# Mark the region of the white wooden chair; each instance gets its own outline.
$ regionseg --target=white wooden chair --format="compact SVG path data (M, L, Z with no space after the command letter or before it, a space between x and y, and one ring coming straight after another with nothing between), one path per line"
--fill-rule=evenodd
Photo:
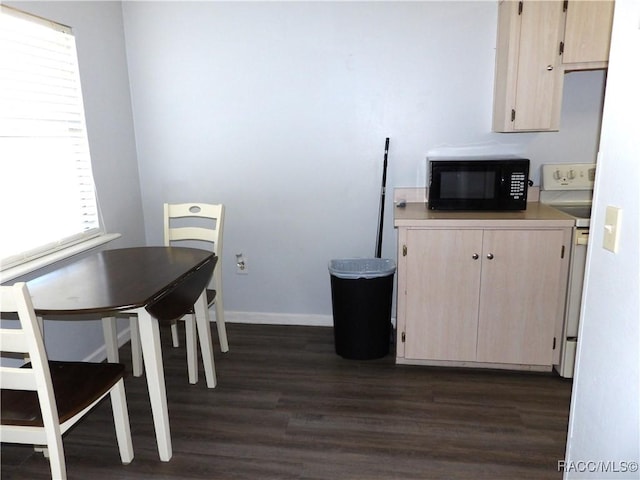
M225 209L224 204L185 203L177 204L164 203L164 245L169 246L178 244L185 247L206 248L211 249L218 259L207 293L208 306L215 305L216 324L222 353L229 350L224 314L222 295L222 268L221 263ZM185 320L185 333L189 382L194 384L198 381L197 360L197 338L194 315L190 314L179 320ZM137 323L137 318L134 314L130 319L132 357L134 377L142 374L142 358ZM108 361L118 361L115 318L104 318L103 327L106 343ZM172 342L174 347L179 347L177 320L171 324ZM201 348L213 348L209 344Z
M215 305L215 313L217 330L222 353L229 351L224 314L222 291L222 251L225 209L223 204L186 203L176 204L164 203L164 246L179 245L210 248L218 258L211 282L206 292L209 306ZM190 379L193 375L197 380L197 355L196 350L197 338L195 330L195 319L192 314L181 318L185 321L187 358ZM172 340L174 347L179 346L177 326L177 320L171 324Z
M32 444L37 447L44 446L44 451L49 457L52 479L66 479L66 470L62 436L108 394L111 398L116 433L121 459L124 464L130 463L134 458L123 378L125 370L124 365L111 363L66 362L48 361L42 337L26 283L17 283L12 286L0 286L0 312L18 316L18 328L8 328L4 323L0 329L0 352L29 356L30 364L10 366L8 361L0 367L1 409L0 441L11 443Z

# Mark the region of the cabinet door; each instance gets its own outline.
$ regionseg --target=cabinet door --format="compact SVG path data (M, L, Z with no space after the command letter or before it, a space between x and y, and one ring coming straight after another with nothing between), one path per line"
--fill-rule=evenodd
M551 365L553 361L553 337L558 318L558 302L563 302L565 289L561 282L563 243L564 233L559 230L538 231L534 230L518 230L494 231L488 230L484 232L482 282L480 297L477 360L483 362L537 365Z
M515 106L514 130L543 129L558 129L561 96L562 72L559 68L560 60L559 52L562 12L562 2L530 1L524 3L521 25Z
M614 6L613 0L609 1L570 1L567 6L563 60L563 64L590 62L604 62L608 61Z
M481 260L473 258L475 254L480 255L482 243L482 230L408 230L407 235L406 290L405 359L418 359L472 361L476 356L478 300L480 281Z
M563 74L560 64L559 48L564 19L561 1L501 1L499 4L494 95L493 130L500 132L558 130L559 126L562 96Z

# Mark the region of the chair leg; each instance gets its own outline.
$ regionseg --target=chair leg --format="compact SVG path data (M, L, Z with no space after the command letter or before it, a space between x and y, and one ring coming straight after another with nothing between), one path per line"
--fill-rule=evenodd
M215 309L216 323L221 350L223 352L228 352L229 350L226 328L224 317L224 312L223 307L222 298L220 298L215 300Z
M197 335L199 342L201 351L207 386L209 388L214 388L217 383L214 360L210 321L207 301L205 292L203 292L194 305L195 321L197 325Z
M178 321L174 319L171 323L171 329L172 343L173 347L179 347L178 326Z
M42 453L45 458L49 458L49 453L47 447L43 445L34 445L34 451L38 453Z
M119 360L119 354L117 340L116 317L103 317L102 322L103 332L105 341L105 345L108 363L117 363Z
M50 465L51 473L51 479L57 479L66 480L67 477L66 472L66 467L64 455L64 452L61 447L59 450L54 448L49 448L49 454L48 456Z
M129 317L130 325L130 340L131 348L132 366L133 374L136 378L142 376L143 370L143 366L141 344L139 329L138 324L138 319L136 315L132 315Z
M123 464L128 464L133 460L134 456L130 429L130 425L123 379L120 379L110 393L110 397L112 406L114 422L121 459Z
M64 451L60 426L55 418L50 421L44 420L45 426L45 434L47 442L47 445L42 447L42 452L49 460L52 479L58 479L67 480ZM47 415L48 419L53 417ZM45 416L43 411L43 417Z
M198 383L197 343L197 340L195 322L195 316L192 314L184 316L185 326L185 337L187 356L189 383L194 384Z

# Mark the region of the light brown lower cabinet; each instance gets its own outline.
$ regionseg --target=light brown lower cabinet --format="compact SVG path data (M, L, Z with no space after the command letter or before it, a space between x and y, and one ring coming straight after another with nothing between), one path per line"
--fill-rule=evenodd
M398 228L398 247L397 362L404 363L482 366L519 369L550 370L558 358L565 300L570 236L571 230L566 228L539 229L425 228Z

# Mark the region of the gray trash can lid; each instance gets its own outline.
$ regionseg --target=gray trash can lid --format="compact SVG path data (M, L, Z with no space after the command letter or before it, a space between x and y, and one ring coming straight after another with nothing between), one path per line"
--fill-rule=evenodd
M351 258L349 259L335 259L330 261L328 266L330 274L342 279L376 278L391 275L395 273L396 266L394 261L390 259L372 258Z

